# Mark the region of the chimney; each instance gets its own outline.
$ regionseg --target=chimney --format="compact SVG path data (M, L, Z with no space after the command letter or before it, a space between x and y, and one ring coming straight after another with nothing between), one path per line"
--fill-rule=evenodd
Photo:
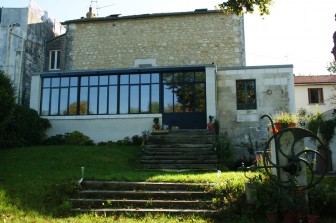
M91 5L89 8L89 12L86 14L86 18L95 18L95 15L92 10L92 9Z

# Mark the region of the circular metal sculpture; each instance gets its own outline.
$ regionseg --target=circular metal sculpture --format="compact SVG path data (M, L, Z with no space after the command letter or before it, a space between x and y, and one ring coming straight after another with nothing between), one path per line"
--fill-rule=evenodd
M297 189L305 190L313 187L320 182L328 171L327 149L323 142L313 133L303 128L286 128L277 132L275 130L272 118L265 114L262 118L267 117L270 119L274 134L269 139L265 145L263 156L263 161L264 167L263 167L272 180L280 186L288 189L299 190Z

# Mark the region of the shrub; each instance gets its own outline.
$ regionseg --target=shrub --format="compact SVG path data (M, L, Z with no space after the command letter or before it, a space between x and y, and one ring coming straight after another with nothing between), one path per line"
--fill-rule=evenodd
M42 144L46 136L46 130L51 127L49 120L41 118L35 110L21 105L14 105L14 107L12 115L8 125L5 127L6 132L4 135L5 140L3 140L3 146L6 147L29 146Z
M0 109L0 145L3 143L1 143L4 139L4 132L10 120L15 103L15 96L14 89L11 82L10 78L7 76L0 70Z
M218 154L219 162L219 169L222 170L226 170L232 168L232 167L234 163L234 155L233 146L231 141L228 136L224 135L222 135L218 137L216 143L216 149Z
M73 145L94 145L93 141L87 136L82 133L78 131L74 131L70 133L65 133L64 139L64 143L66 144Z
M58 135L52 136L48 138L44 141L44 144L49 145L63 145L65 142L65 136L61 134L56 134Z
M142 143L142 137L138 135L134 135L131 140L132 140L132 144L135 145L141 145Z

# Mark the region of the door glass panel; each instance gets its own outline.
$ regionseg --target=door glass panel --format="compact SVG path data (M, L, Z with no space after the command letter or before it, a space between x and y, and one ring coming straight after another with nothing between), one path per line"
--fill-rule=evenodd
M195 111L198 112L205 112L205 87L204 83L200 84L196 84L195 87Z
M184 105L183 107L184 103L185 97L183 89L182 90L181 86L175 86L174 91L174 112L183 112L184 110Z
M196 72L195 75L195 81L200 82L204 82L205 80L205 73L203 72Z
M193 72L189 72L184 74L184 78L185 82L192 83L194 82L194 73Z
M169 83L173 82L173 74L171 73L164 73L163 76L163 83Z
M189 85L185 85L185 96L184 100L185 106L184 105L185 111L186 112L194 112L195 110L195 97L196 95L194 93L194 84L187 84Z
M164 112L168 113L173 112L173 93L171 88L170 85L164 85Z

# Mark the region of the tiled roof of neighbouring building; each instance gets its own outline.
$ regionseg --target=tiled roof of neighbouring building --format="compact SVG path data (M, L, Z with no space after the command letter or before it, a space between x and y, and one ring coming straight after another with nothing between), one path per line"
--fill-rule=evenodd
M312 75L310 76L295 76L294 79L294 84L298 84L296 85L303 84L336 84L336 75Z

